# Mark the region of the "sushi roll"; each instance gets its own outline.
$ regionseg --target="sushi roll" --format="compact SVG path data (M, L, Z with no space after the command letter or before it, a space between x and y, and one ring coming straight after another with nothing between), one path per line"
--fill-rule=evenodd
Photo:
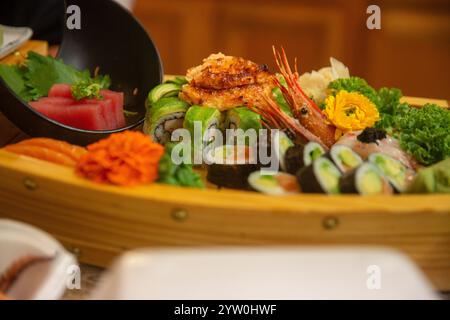
M200 122L201 126L202 139L207 132L208 134L208 130L220 128L222 117L221 112L215 108L195 105L190 107L186 114L183 125L185 129L188 129L191 134L191 140L194 141L195 122ZM207 144L214 139L214 135L208 138Z
M363 162L362 158L349 147L344 145L334 145L326 156L331 159L341 172L344 173L351 171L361 165Z
M303 146L296 145L290 147L286 152L284 158L284 166L283 170L291 174L295 174L304 167L308 166L315 160L325 154L325 151L321 145L315 142L310 142Z
M218 136L216 131L220 128L222 120L222 114L217 108L194 105L190 107L186 114L183 125L189 132L191 136L191 141L192 151L191 155L194 160L194 163L199 164L197 161L203 159L205 149L211 147L215 144L215 140ZM220 144L223 141L219 141Z
M341 193L350 194L372 195L383 194L392 194L393 190L391 186L384 176L379 171L373 164L369 163L365 163L353 170L342 176L339 182L339 188Z
M251 173L259 169L256 159L257 156L253 154L252 149L247 146L228 145L215 148L209 152L207 156L209 164L207 167L207 180L212 183L220 187L240 189L249 189L248 178Z
M182 128L185 115L189 107L187 103L176 98L163 98L151 106L150 110L147 113L146 120L144 124L144 132L150 135L154 141L163 144L170 142L172 132L178 128Z
M338 168L334 165L332 161L325 157L321 157L316 159L312 164L302 169L296 174L301 190L306 193L314 193L337 194L339 193L339 181L341 174Z
M284 131L277 130L278 134L279 135L275 135L273 130L268 130L266 135L260 135L257 147L260 157L262 153L268 156L273 157L273 160L278 162L282 170L286 171L285 159L285 155L288 149L295 145L292 141ZM278 148L278 153L273 152L273 147ZM272 140L277 139L277 142Z
M287 171L286 160L285 162L286 156L286 154L289 149L294 146L294 144L290 138L289 138L285 132L281 131L279 131L279 142L278 140L279 146L279 158L280 166L283 171Z
M385 154L381 153L374 153L369 156L369 162L375 165L380 172L384 174L387 179L392 185L394 187L395 191L400 193L405 191L408 186L414 178L415 174L413 170L409 169L401 162Z
M239 107L232 109L227 112L226 117L224 124L226 129L241 129L243 130L254 129L257 131L262 128L260 115L250 110L246 107Z
M282 172L272 175L263 175L260 171L256 171L251 173L248 179L248 183L253 190L266 194L273 195L286 195L291 194L298 193L300 190L297 179L294 175L287 174Z

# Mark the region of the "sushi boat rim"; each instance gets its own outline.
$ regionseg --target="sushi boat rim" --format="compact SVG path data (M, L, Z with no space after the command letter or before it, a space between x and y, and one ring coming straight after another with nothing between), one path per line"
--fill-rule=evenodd
M70 187L98 193L98 197L103 193L113 194L130 202L134 198L151 202L162 202L171 204L176 208L192 205L197 205L213 209L215 208L240 209L244 212L252 211L256 213L281 211L302 214L317 213L332 214L336 211L340 214L373 213L386 210L397 213L427 212L432 211L450 215L450 195L443 194L399 195L379 195L375 196L345 195L303 194L287 195L279 197L248 191L225 189L197 189L172 186L157 183L150 185L128 188L97 184L76 176L73 169L24 156L20 156L0 149L0 180L7 181L4 177L10 172L14 172L24 178L21 182L25 188L29 188L26 181L31 181L36 184L36 191L38 190L40 182L51 182L60 184L62 189ZM69 190L66 196L70 196Z

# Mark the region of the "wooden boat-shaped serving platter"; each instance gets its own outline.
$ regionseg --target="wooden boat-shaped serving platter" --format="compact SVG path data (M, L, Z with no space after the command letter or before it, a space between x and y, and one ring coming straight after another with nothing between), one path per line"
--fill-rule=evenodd
M203 190L174 187L157 184L134 188L122 188L95 184L77 177L71 169L57 165L13 154L0 150L0 217L21 220L39 227L55 236L79 257L80 261L106 267L117 254L136 247L161 246L259 245L371 245L392 247L405 253L415 261L440 290L450 290L450 195L412 195L367 197L353 196L298 195L278 197L268 196L257 193L210 188Z

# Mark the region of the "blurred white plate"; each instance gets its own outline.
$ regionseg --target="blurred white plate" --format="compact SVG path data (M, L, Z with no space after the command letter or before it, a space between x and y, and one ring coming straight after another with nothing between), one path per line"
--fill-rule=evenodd
M48 262L38 264L25 270L16 280L11 290L6 293L13 299L38 300L51 300L58 299L65 293L68 268L76 263L74 257L65 250L61 244L45 232L23 223L5 219L0 219L0 274L13 264L14 262L23 257L32 255L32 256L55 257Z
M270 247L266 248L230 248L143 250L127 253L117 260L101 281L99 286L93 294L92 299L173 299L177 300L230 299L234 300L249 299L253 300L304 299L438 299L432 287L415 265L404 255L389 249L362 247L297 247L278 248ZM377 283L372 281L379 270L381 289L375 289Z
M3 31L3 43L0 49L0 59L3 58L13 52L32 37L33 33L32 29L25 27L12 27L0 25L0 27Z

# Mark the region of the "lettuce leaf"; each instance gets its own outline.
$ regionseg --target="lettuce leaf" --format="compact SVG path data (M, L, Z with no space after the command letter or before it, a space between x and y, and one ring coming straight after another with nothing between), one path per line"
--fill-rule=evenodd
M394 136L400 140L400 144L402 148L415 157L418 162L425 165L431 165L447 158L450 158L450 110L442 108L433 104L428 104L420 108L413 108L411 107L398 109L393 116L392 131Z
M379 109L380 105L380 99L377 91L368 84L364 79L355 76L348 78L343 78L335 80L330 83L328 87L331 95L335 96L339 91L344 90L351 92L358 92L365 96L375 104Z

